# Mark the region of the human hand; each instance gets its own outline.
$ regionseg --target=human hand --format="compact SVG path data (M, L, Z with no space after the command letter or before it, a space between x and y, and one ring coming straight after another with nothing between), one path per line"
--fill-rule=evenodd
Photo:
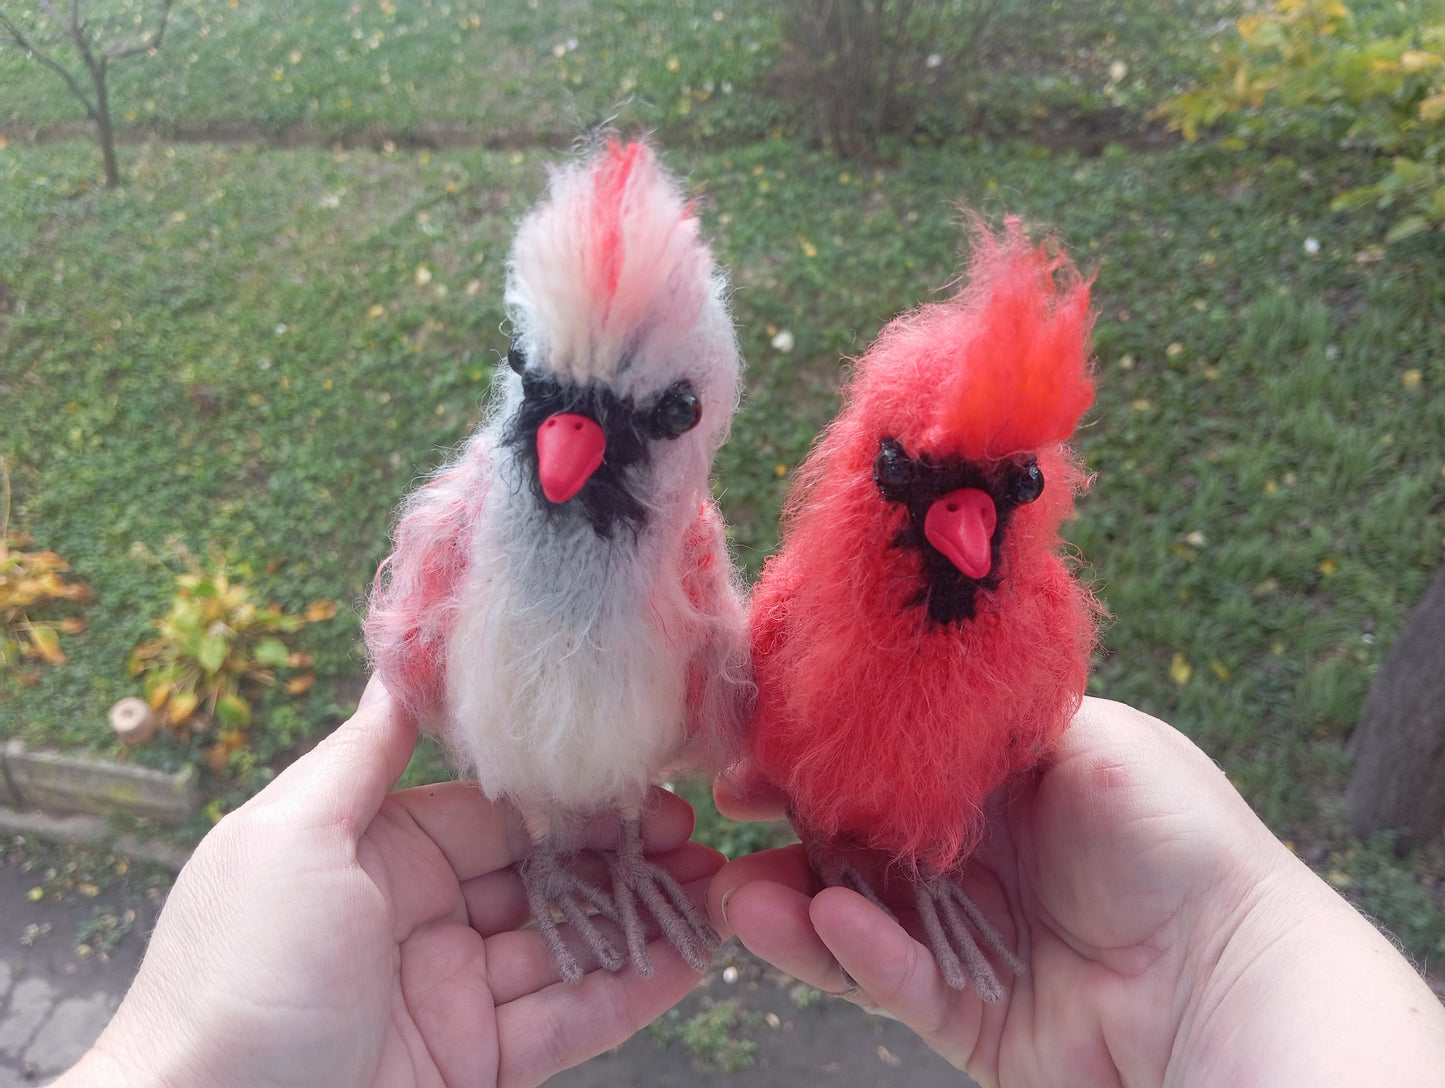
M453 782L387 794L407 764L416 736L374 680L354 717L209 833L182 871L163 911L134 985L93 1050L58 1083L65 1085L530 1085L623 1041L676 1003L699 979L663 938L652 943L653 977L593 970L575 987L559 981L541 937L523 926L530 915L513 865L531 845L511 807L489 802L473 787ZM691 843L692 809L673 795L658 790L643 830L650 851L699 900L723 858L713 850ZM616 845L616 820L589 828L589 845Z
M1208 758L1170 726L1119 704L1089 699L1045 768L998 800L985 841L968 865L964 888L1015 943L1028 968L996 1006L946 986L927 948L860 895L842 888L817 890L801 846L769 851L727 863L709 889L710 910L721 932L735 932L750 950L813 986L898 1017L952 1063L987 1085L1434 1084L1445 1067L1445 1011L1392 945L1277 841ZM736 818L771 818L782 814L778 796L724 777L716 788L720 810ZM901 897L895 910L907 926L916 921Z

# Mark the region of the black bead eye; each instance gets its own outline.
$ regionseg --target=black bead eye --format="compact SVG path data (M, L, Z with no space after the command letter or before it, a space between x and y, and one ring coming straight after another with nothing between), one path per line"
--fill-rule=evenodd
M690 384L684 381L671 386L662 396L652 411L649 420L649 428L653 437L675 439L695 427L701 419L702 410L700 401Z
M1026 465L1021 467L1013 482L1013 498L1019 504L1028 504L1039 498L1044 488L1044 477L1036 462L1030 462Z
M507 355L507 364L517 374L522 374L526 365L526 357L519 343L514 342L510 346Z
M874 480L887 498L901 499L912 481L912 465L899 441L886 437L881 443L874 467Z

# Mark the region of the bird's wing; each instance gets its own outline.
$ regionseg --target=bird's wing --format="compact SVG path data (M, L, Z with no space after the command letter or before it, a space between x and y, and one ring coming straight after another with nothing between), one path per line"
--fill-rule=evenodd
M785 550L774 554L766 562L751 597L749 622L751 655L755 661L767 660L779 648L788 635L793 602L802 583L801 567L792 551Z
M681 563L682 586L702 632L687 672L688 740L706 766L721 767L732 761L741 746L743 726L751 713L756 690L752 684L747 641L745 596L727 551L724 520L715 503L705 499L684 536Z
M479 519L491 471L490 447L483 434L477 436L427 483L410 494L402 508L394 536L393 551L379 566L363 629L374 667L398 703L422 725L438 725L445 698L447 644L460 606L458 596L469 565L472 529Z

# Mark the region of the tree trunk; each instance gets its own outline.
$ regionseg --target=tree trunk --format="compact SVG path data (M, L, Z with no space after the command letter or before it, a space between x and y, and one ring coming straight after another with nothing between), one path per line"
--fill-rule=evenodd
M1402 850L1435 837L1445 825L1445 568L1441 566L1423 600L1409 616L1374 678L1350 747L1356 768L1346 791L1346 814L1351 832L1362 839L1390 829L1402 833L1396 845Z
M96 102L95 118L103 161L106 187L112 189L117 188L121 182L115 146L114 130L108 95L107 70L106 59L103 55L92 61L87 55L87 61L90 67Z

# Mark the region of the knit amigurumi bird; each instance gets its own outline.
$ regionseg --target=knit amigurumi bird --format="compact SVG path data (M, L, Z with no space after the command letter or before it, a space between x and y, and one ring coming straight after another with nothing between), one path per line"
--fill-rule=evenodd
M453 458L404 501L396 526L393 551L379 569L364 628L373 664L405 712L440 737L459 769L475 776L485 796L514 803L534 844L519 870L532 914L563 978L582 978L579 942L602 967L652 973L645 908L690 964L701 971L719 938L671 875L644 855L640 824L650 784L681 757L693 756L715 765L737 743L752 697L743 592L725 547L723 522L709 491L709 472L739 399L741 361L720 275L681 186L645 143L610 141L552 172L546 197L521 221L509 258L505 299L514 335L482 425ZM622 817L621 844L607 855L610 890L579 873L582 828L593 816L611 811ZM597 922L598 912L612 919L626 936L623 951Z
M781 550L767 561L751 601L751 642L759 696L742 776L782 794L815 871L827 886L850 886L882 906L875 881L911 887L921 929L948 984L961 989L970 979L985 1000L1002 997L1003 987L971 928L1012 972L1023 969L1007 942L957 883L985 829L985 800L1001 785L1043 760L1081 702L1101 611L1062 553L1059 530L1085 480L1081 463L1065 443L1092 400L1089 285L1064 255L1031 242L1018 219L996 234L977 222L967 284L955 296L896 317L857 363L840 411L802 465L785 510Z

